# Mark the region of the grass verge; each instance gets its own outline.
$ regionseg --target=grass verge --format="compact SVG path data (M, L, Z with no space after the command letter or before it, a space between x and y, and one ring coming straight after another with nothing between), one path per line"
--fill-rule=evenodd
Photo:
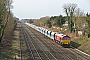
M72 47L73 46L78 49L90 55L90 46L89 48L90 44L90 39L86 38L80 39L79 37L78 39L74 39L72 43Z

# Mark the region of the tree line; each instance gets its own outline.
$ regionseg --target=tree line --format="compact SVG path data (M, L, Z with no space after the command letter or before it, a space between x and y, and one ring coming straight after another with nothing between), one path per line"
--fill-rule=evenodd
M77 4L74 4L74 3L68 3L68 4L65 4L63 5L63 8L67 16L67 20L68 20L68 27L69 27L69 29L72 34L73 29L77 29L77 26L76 26L76 20L77 20L76 18L80 18L81 16L82 18L87 18L85 20L88 23L88 26L86 32L87 32L89 38L90 37L90 14L89 13L85 14L84 11L81 11L81 9L80 8L77 8ZM86 26L82 27L85 32L85 28ZM73 26L75 26L73 27ZM74 19L73 19L74 18ZM81 20L82 21L82 20ZM74 24L74 25L73 24Z
M87 30L86 31L88 35L89 38L90 36L90 14L89 13L85 14L84 11L82 11L79 7L78 9L77 4L71 3L66 3L68 4L64 4L62 8L63 8L63 9L66 14L67 15L63 17L62 15L58 16L50 17L49 21L48 19L46 23L49 28L53 26L54 25L59 26L57 27L62 27L63 24L67 21L68 21L68 26L70 33L71 33L76 30L78 31L80 29L76 27L78 27L76 23L76 20L78 20L78 18L85 18L85 20L88 24ZM82 21L82 20L81 19L81 21Z
M86 32L88 34L88 36L90 36L90 14L88 13L86 14L84 13L84 11L79 8L78 8L77 4L74 4L74 3L67 3L67 4L65 4L62 7L64 12L65 12L66 16L59 15L59 16L52 16L50 18L45 21L44 21L46 18L41 18L41 19L39 19L37 22L39 23L36 23L36 25L38 25L38 26L46 26L49 27L50 29L51 27L56 26L56 27L60 27L60 28L63 27L63 24L67 21L68 22L68 29L70 33L75 32L77 33L78 30L83 30L84 31L84 33ZM80 23L80 22L82 22ZM40 20L40 21L39 20ZM39 22L38 21L39 21ZM85 26L84 26L85 25ZM87 26L88 25L88 26Z
M47 24L47 27L51 28L53 26L62 27L62 26L65 22L66 21L65 18L67 18L62 16L62 15L58 16L53 16L49 18L51 19L48 19L45 23L46 26Z
M0 0L0 43L1 43L3 36L6 37L4 35L6 34L4 34L6 30L4 30L8 28L9 29L8 27L13 26L13 28L16 23L15 19L16 20L18 20L15 16L14 18L12 11L11 13L11 9L14 7L12 5L13 1L11 0ZM7 30L7 34L8 33L9 30ZM7 35L7 36L8 36L9 35Z

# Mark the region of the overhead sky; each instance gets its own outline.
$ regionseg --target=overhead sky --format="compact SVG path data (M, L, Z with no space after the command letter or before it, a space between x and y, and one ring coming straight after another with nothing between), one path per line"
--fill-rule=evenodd
M12 3L13 7L12 11L14 15L15 16L21 19L26 18L35 18L33 19L42 17L47 16L56 16L62 14L60 15L65 15L65 11L64 13L62 6L63 8L63 5L69 3L73 3L77 4L77 7L81 9L83 11L85 12L83 13L89 12L90 14L90 6L89 8L90 4L90 0L13 0L13 5Z

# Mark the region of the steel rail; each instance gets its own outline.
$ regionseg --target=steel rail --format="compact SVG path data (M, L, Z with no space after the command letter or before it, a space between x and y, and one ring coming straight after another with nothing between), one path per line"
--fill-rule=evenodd
M23 30L26 41L29 49L32 55L33 60L39 60L37 59L42 60L39 54L31 40L32 39L29 35L25 28L23 26ZM32 46L30 46L31 43Z
M43 52L48 59L49 60L50 60L52 59L48 56L48 54L43 51ZM33 38L41 44L41 46L46 47L38 40L40 39L35 38ZM54 58L54 60L58 60L48 51L46 51L50 54L49 55L52 55L50 56ZM33 33L35 32L32 32L33 31L28 28L30 30L33 34L33 35L37 36ZM40 48L40 45L37 46Z

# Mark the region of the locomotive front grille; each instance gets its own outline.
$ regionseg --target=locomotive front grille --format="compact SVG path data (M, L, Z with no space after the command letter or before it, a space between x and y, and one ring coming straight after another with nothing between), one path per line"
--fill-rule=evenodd
M62 40L62 44L68 44L66 45L70 44L70 39L69 41L67 40Z

